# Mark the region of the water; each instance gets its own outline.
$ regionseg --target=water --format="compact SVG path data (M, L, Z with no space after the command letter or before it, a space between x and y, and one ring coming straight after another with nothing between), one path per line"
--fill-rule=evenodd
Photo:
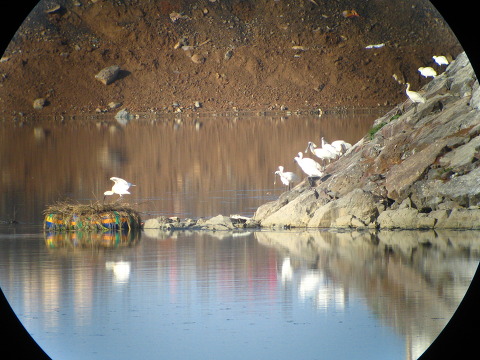
M332 141L339 137L350 142L357 142L370 128L377 114L360 113L340 116L278 116L244 117L222 116L212 117L143 119L122 125L111 118L42 121L24 124L1 124L0 129L0 157L2 164L0 219L16 217L19 222L42 222L44 206L60 200L71 199L78 201L102 200L104 191L111 189L113 182L108 179L113 176L124 178L136 185L127 201L139 204L139 209L149 214L186 217L209 217L221 214L239 214L251 216L258 206L277 197L284 190L279 180L274 187L274 172L280 164L287 170L302 174L293 159L298 152L306 149L308 141L320 142L321 135Z
M340 233L324 231L259 231L234 234L223 232L146 232L124 239L120 244L103 242L103 246L85 245L66 235L47 236L39 228L27 229L21 227L11 234L4 227L0 242L0 281L2 288L19 318L40 346L54 359L176 359L199 358L244 359L272 358L288 359L302 354L302 359L386 359L409 359L418 357L445 326L464 294L478 265L478 232L423 233L420 240L417 232L380 233L377 238L368 233ZM433 242L429 247L420 246L427 238ZM447 245L461 238L455 246Z
M0 225L0 287L26 329L52 359L216 359L289 359L300 356L304 359L416 359L444 328L466 292L479 261L479 232L388 232L372 233L315 231L173 232L150 230L130 234L42 233L42 211L47 204L68 197L80 202L96 201L111 184L109 176L121 176L136 184L128 201L137 204L144 218L160 214L194 218L234 213L251 216L256 207L275 198L285 189L273 184L273 171L281 164L301 175L293 163L293 156L322 135L330 139L343 138L352 143L369 130L374 115L358 115L347 117L310 117L204 118L198 131L194 119L141 121L122 126L112 120L65 122L53 121L13 126L5 124L0 129L0 158L2 162L0 220L16 219L20 225Z

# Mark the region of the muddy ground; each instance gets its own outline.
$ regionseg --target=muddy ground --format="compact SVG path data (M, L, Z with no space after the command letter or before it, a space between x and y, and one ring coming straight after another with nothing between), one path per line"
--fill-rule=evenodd
M41 1L17 33L0 61L0 113L1 117L54 114L77 114L104 111L116 113L119 109L110 109L108 104L114 102L134 112L170 112L179 107L185 112L193 108L196 101L201 102L201 111L255 110L357 108L395 105L405 99L404 82L410 82L416 90L430 80L421 77L417 70L421 66L433 66L439 73L443 69L433 62L432 55L444 55L454 59L463 49L447 24L430 2L423 0L396 1L334 0L168 0L164 1L130 0L56 0ZM113 65L120 65L120 78L106 86L94 78L101 69ZM47 98L47 105L38 111L32 107L36 98ZM380 48L365 49L369 45L385 44Z

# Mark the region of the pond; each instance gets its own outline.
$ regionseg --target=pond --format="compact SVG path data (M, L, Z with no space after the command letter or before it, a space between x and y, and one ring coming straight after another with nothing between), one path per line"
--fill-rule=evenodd
M110 118L48 120L0 127L0 156L2 160L1 207L0 220L16 220L20 224L0 226L0 286L22 324L52 359L175 359L198 358L245 359L273 358L288 359L301 355L302 359L416 359L431 344L455 312L469 285L480 260L480 232L338 232L322 230L207 232L145 230L137 233L43 233L42 224L45 205L68 198L79 202L102 201L104 191L111 187L110 176L119 176L137 184L122 201L135 205L145 219L159 215L197 218L233 214L251 216L258 206L277 197L285 190L278 181L275 186L273 173L280 164L301 175L292 158L305 149L308 141L319 142L319 137L357 142L371 127L375 114L362 114L240 117L225 116L158 119L142 118L123 125Z

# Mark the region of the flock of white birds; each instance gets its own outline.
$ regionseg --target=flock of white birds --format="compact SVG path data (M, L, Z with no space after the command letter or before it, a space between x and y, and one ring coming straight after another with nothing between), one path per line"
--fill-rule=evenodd
M309 180L313 177L323 177L326 165L336 160L350 149L352 145L342 140L333 141L331 144L325 141L324 137L321 137L321 146L319 147L314 143L309 140L305 153L309 151L317 158L321 161L321 164L312 158L304 157L301 151L294 159L302 170L307 176ZM115 181L112 189L104 192L104 201L106 196L118 194L120 199L124 194L130 194L129 188L135 185L117 177L111 177L110 180ZM285 172L283 166L279 166L275 174L279 176L282 183L290 189L293 183L300 181L300 178L294 172ZM410 90L410 84L406 82L406 94L415 105L425 102L425 98L417 92ZM425 77L433 77L437 76L436 71L430 67L421 67L417 70ZM434 61L440 66L450 64L445 56L433 56Z
M326 165L343 155L353 146L342 140L333 141L331 144L325 141L324 136L321 139L321 146L319 147L314 143L309 140L305 153L309 150L318 160L306 157L300 151L294 159L302 170L307 176L309 180L313 177L323 177ZM279 166L275 174L279 176L282 183L290 189L293 183L300 181L300 178L293 172L285 172L283 166ZM410 90L410 83L406 82L406 94L416 107L418 103L425 103L425 98L417 92ZM421 67L417 70L425 77L433 77L437 76L437 72L431 67ZM440 66L450 64L445 56L433 56L433 60Z
M406 93L409 98L416 107L418 103L425 103L425 99L422 95L417 92L410 90L410 85L407 81ZM437 74L436 70L431 67L419 67L418 70L422 76L426 77L426 78L430 77L435 78ZM433 60L440 66L444 65L448 65L449 63L448 59L444 56L432 56Z
M319 160L306 157L304 157L302 152L299 152L297 156L294 159L302 170L307 176L309 179L313 177L323 177L326 165L333 161L337 160L341 156L345 154L352 146L351 144L342 140L337 140L331 143L331 144L325 141L324 136L321 139L321 147L319 147L313 142L309 141L306 148L305 153L309 151ZM277 171L274 173L279 176L282 183L290 189L293 183L300 181L300 179L294 172L285 172L283 166L279 166Z

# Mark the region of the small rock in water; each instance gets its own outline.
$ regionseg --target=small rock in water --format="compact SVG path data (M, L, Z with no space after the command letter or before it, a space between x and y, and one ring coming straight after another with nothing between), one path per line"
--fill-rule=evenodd
M105 68L100 71L96 76L95 74L95 78L101 82L106 85L108 85L112 83L117 79L120 68L118 65L114 65Z
M129 121L135 118L135 116L130 113L127 109L121 109L115 116L115 118L120 124L125 125Z
M201 102L197 101L195 101L194 105L195 109L196 107L197 109L202 107L202 106Z
M38 98L34 100L33 104L33 108L39 110L43 108L48 105L48 101L44 98Z

